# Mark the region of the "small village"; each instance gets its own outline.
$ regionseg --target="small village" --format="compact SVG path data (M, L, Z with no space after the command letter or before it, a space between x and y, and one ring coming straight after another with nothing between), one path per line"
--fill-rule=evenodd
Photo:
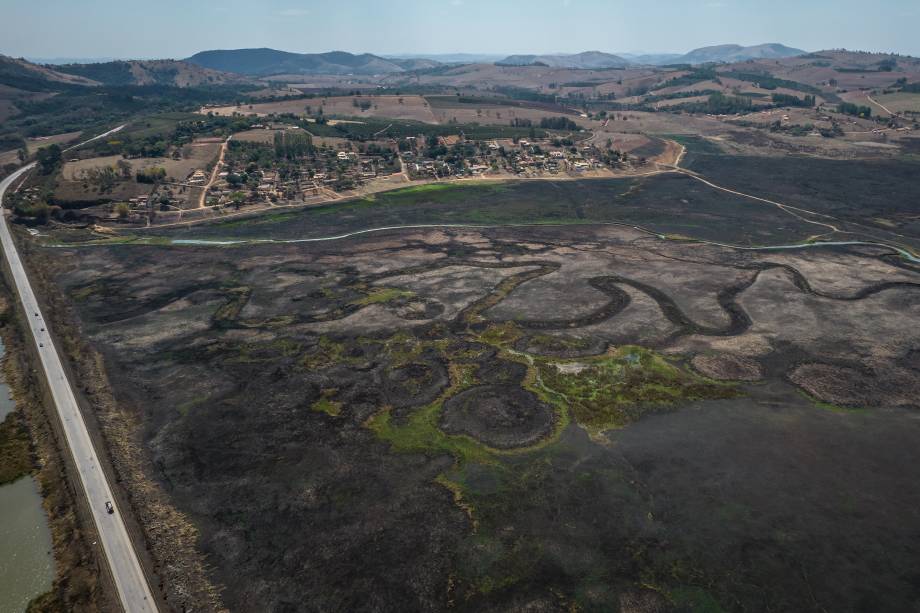
M284 124L257 124L250 130L228 140L225 155L205 168L195 168L184 178L160 182L152 186L151 192L109 204L110 220L155 217L202 208L238 210L244 206L323 202L395 187L404 183L478 178L514 179L610 176L640 169L649 163L646 157L616 150L614 140L608 140L604 147L559 137L468 140L462 135L440 136L423 135L359 142L337 139L312 139L308 133ZM291 142L300 143L300 148L292 154L288 151Z

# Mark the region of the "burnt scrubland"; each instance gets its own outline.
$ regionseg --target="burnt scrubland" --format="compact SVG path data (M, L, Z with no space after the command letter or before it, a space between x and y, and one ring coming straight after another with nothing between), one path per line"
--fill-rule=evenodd
M153 229L137 236L162 236L171 239L215 239L220 240L271 239L282 240L326 237L373 228L419 224L522 225L614 223L637 224L656 232L752 245L802 241L816 232L816 227L792 216L779 213L774 207L710 188L690 177L677 174L663 174L644 178L579 181L525 181L505 183L475 182L460 184L432 184L407 188L341 203L187 228Z
M229 610L724 611L911 609L920 598L916 572L920 468L913 462L920 386L919 271L884 247L858 246L748 252L690 241L667 241L626 226L560 226L516 228L426 228L383 231L340 241L219 246L96 245L37 250L33 256L70 304L84 336L101 353L117 403L138 415L148 474L197 531L187 535L206 557L211 579ZM290 237L368 227L405 212L397 205L359 209L370 218L350 219L351 203L336 218L319 211L175 233L179 236ZM580 201L563 182L538 186L574 212L606 203L592 181ZM431 205L417 192L400 205L417 214ZM490 187L489 200L519 195L514 186ZM476 211L476 196L454 201L461 212ZM712 216L724 234L733 226Z
M917 215L917 194L920 189L920 163L901 159L855 160L834 160L802 156L766 157L717 155L692 152L686 159L686 167L723 186L800 207L841 220L843 229L853 232L893 238L898 236L916 246L920 245L920 219Z

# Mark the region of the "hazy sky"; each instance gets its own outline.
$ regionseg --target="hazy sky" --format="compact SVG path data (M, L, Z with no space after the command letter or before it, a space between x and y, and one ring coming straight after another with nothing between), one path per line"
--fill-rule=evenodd
M842 47L865 50L891 51L920 56L920 0L718 0L343 0L329 1L265 0L0 0L0 54L46 58L63 57L183 58L201 50L220 48L266 47L303 52L341 50L382 54L471 52L490 53L578 52L588 50L615 52L683 52L699 46L724 43L754 44L773 41L808 50Z

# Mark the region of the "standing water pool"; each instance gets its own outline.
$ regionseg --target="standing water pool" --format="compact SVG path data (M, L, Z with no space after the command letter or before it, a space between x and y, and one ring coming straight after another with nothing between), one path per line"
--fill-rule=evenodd
M38 484L33 476L24 476L16 481L0 486L0 613L19 613L25 611L30 601L51 589L54 576L54 567L51 535ZM8 385L0 375L0 421L6 419L15 408ZM5 348L0 340L0 359L5 353Z

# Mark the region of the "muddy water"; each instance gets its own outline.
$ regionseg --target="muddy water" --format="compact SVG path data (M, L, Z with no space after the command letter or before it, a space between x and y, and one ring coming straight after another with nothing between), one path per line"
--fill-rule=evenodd
M24 611L31 600L51 589L54 575L51 534L43 507L37 481L30 475L0 487L0 613L18 613ZM8 385L0 379L0 421L15 409ZM0 340L0 358L5 354L5 348Z
M44 512L37 482L32 476L26 476L13 483L0 487L0 611L14 613L25 611L29 601L51 589L54 576L51 535Z

